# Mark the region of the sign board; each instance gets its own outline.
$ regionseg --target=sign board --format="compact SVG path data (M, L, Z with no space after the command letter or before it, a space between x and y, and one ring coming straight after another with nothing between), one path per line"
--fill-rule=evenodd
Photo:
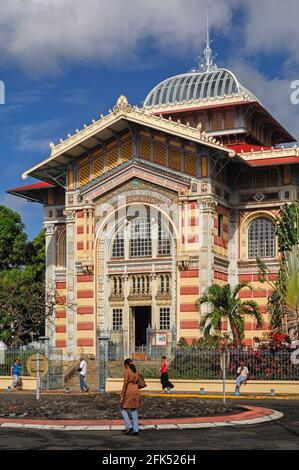
M27 361L27 369L30 375L35 377L37 376L37 372L39 369L39 376L42 377L46 375L48 370L48 360L45 355L44 355L40 353L38 355L35 353L30 356ZM39 366L37 371L37 362L39 362Z
M156 333L152 338L152 345L157 346L163 346L167 345L167 333Z

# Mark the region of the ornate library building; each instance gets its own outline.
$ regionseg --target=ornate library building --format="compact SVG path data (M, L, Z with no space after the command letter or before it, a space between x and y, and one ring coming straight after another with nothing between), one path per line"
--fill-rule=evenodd
M46 327L52 344L68 355L95 354L98 331L103 330L122 334L129 355L145 348L149 339L147 332L151 328L161 333L159 340L163 343L165 337L174 345L182 336L189 342L201 336L200 320L202 314L196 300L213 283L234 285L240 281L247 281L253 287L242 289L240 295L245 299L253 299L259 304L264 320L263 329L257 329L255 321L249 317L245 323L245 344L252 345L254 337L264 338L269 330L269 320L266 308L267 299L271 293L269 285L259 283L256 257L262 258L274 273L278 268L278 255L275 234L275 217L283 202L298 200L299 149L291 143L296 140L267 110L255 95L243 86L231 71L216 66L213 61L208 41L203 64L197 69L165 79L149 92L142 107L131 106L122 94L109 112L56 144L50 143L51 155L23 173L23 178L34 177L39 182L9 190L9 193L43 204L46 236L47 289L54 289L64 301L57 304L52 321L54 328Z

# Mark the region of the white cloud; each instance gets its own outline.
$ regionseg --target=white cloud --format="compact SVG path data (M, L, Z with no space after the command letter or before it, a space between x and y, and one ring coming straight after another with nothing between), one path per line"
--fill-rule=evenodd
M246 51L251 53L263 51L267 53L273 53L282 52L287 54L289 60L299 63L299 50L298 45L299 41L298 12L299 5L297 0L259 0L258 2L254 1L246 2L246 7L247 15L245 25L245 43Z
M179 54L190 48L198 50L204 36L206 11L209 11L210 24L225 34L229 31L233 5L240 3L236 0L156 0L29 0L0 0L0 56L4 60L14 61L31 73L54 71L69 63L95 62L100 61L110 64L114 62L127 63L133 60L138 55L142 55L142 45L144 40L150 40L151 45L164 53Z
M58 119L51 119L40 122L14 126L4 129L3 134L14 143L15 149L19 151L24 151L49 153L49 143L61 134L61 129L65 127L65 120L57 118Z

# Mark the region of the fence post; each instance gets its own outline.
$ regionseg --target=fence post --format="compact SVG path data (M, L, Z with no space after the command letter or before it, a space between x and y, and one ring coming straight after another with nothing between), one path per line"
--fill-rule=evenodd
M110 339L110 335L106 334L104 332L99 335L98 339L99 351L99 393L105 393L106 389L106 365L108 358L108 342Z

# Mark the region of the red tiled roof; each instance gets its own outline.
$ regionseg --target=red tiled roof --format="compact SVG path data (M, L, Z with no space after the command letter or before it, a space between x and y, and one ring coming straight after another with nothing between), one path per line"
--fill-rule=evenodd
M40 183L35 183L28 185L22 186L15 188L10 189L6 192L12 192L12 191L16 192L20 191L29 190L35 189L34 190L42 189L46 189L55 187L54 185L46 182L38 182Z
M261 151L262 147L264 150L268 150L272 148L268 146L266 146L256 145L244 143L241 143L237 144L227 144L226 146L236 151L236 153L240 153L243 149L243 152L251 152L252 149L254 151L252 152L257 152Z
M244 160L251 166L260 166L277 165L286 164L299 163L299 157L293 156L286 156L286 157L266 158L262 158L254 160Z

